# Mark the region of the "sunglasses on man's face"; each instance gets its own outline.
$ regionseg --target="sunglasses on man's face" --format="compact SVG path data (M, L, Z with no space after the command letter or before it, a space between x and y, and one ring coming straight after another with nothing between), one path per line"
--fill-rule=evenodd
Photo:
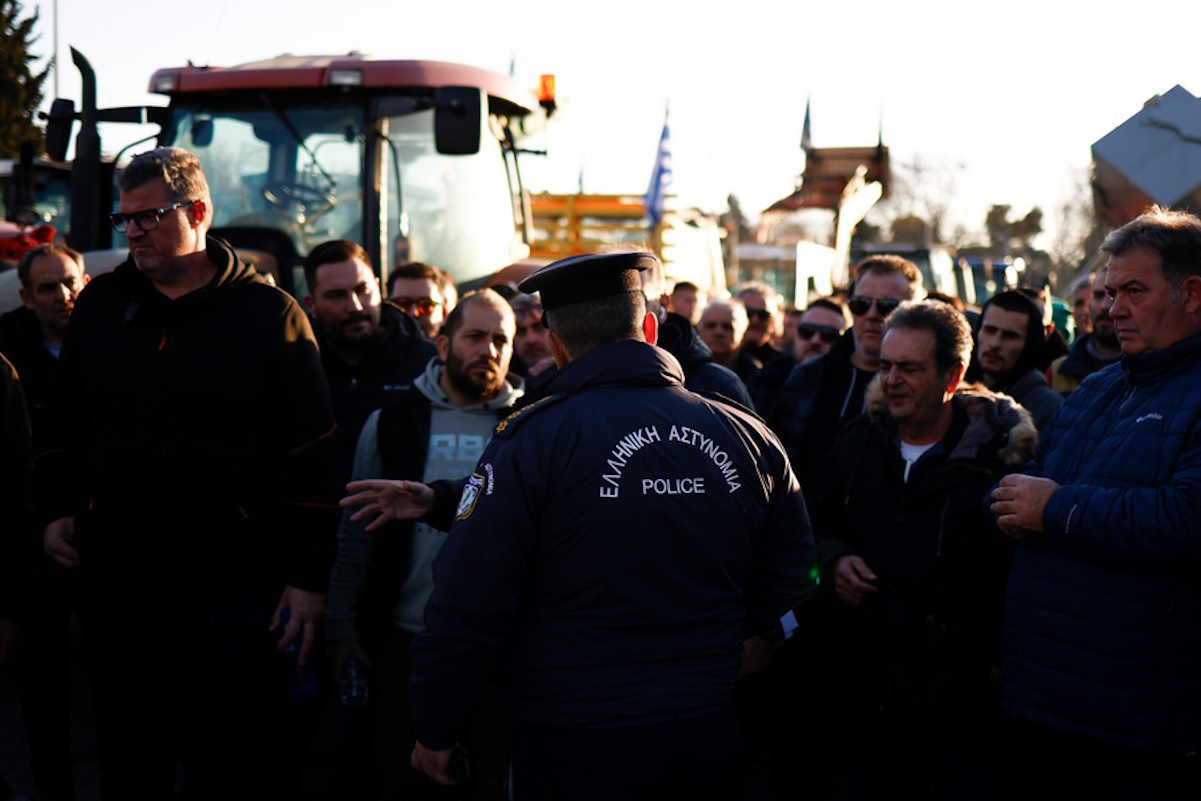
M772 314L767 308L758 308L746 307L746 312L749 319L757 319L765 322L771 318Z
M890 298L877 298L856 295L851 297L847 302L847 306L853 315L860 316L867 314L874 303L881 316L886 317L890 314L900 305L901 301Z
M418 316L428 316L440 305L438 301L427 297L420 298L398 297L390 298L390 302L397 306L403 311Z
M837 328L830 326L803 323L798 325L797 330L798 336L805 341L810 341L815 337L819 337L822 342L828 345L832 344L840 338L841 333Z

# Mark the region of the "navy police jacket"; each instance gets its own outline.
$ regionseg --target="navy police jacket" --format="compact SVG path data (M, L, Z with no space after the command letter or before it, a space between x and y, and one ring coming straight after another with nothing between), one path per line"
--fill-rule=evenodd
M463 494L455 522L434 566L435 588L413 651L412 702L417 739L432 749L448 748L468 718L484 684L495 668L505 710L519 723L573 727L631 725L718 708L730 703L744 638L771 628L780 615L803 602L814 590L813 539L800 490L779 442L755 414L686 391L679 363L663 350L631 340L598 347L565 366L551 385L551 395L503 419Z

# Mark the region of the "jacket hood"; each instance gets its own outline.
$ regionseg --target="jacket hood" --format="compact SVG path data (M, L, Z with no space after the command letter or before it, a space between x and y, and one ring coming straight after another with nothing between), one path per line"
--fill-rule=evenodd
M630 387L647 386L684 385L684 376L680 364L672 355L662 348L633 340L625 340L600 346L573 360L558 371L548 388L548 394L575 394L601 385Z
M207 285L176 300L177 307L206 303L226 292L251 284L269 282L250 265L240 260L231 246L219 237L208 235L206 239L206 256L217 268L216 275ZM136 313L138 303L169 302L168 298L155 288L153 282L144 275L129 256L114 272L130 289L137 299L132 313Z
M695 366L713 361L712 354L709 348L699 337L695 329L687 319L675 313L668 313L663 321L659 324L657 345L672 355L686 371Z
M967 415L967 425L949 455L950 459L973 459L982 448L1000 437L1002 442L997 454L1003 463L1012 467L1020 466L1033 457L1039 436L1030 413L1010 396L992 391L982 384L961 384L955 393L953 403ZM880 375L876 374L865 392L865 405L868 415L877 420L886 421L890 427L895 426L887 407Z

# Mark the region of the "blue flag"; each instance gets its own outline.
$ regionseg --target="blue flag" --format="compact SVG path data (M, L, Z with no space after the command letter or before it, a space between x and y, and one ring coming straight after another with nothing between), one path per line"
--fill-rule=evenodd
M644 205L651 227L658 223L665 211L665 203L667 190L672 181L672 174L670 137L667 111L665 111L665 118L655 163L647 192L644 198Z

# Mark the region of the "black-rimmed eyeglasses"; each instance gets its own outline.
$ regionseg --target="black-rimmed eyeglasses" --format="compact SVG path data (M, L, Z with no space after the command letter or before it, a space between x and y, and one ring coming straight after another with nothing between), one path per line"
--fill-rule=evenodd
M142 231L149 231L154 230L158 227L161 217L168 212L195 204L195 200L185 200L160 208L127 213L120 212L111 214L109 219L112 226L118 233L125 234L131 221L135 222Z

